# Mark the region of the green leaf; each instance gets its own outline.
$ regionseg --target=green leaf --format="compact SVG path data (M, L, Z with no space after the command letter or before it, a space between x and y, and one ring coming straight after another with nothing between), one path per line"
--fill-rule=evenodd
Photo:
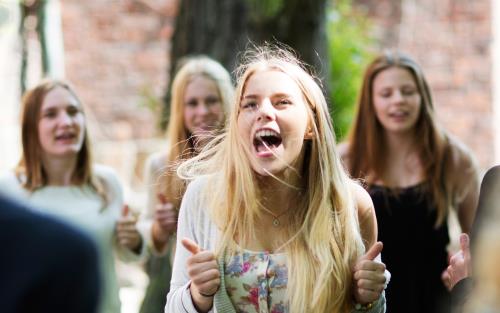
M364 14L354 9L350 0L337 0L334 5L329 10L327 17L327 29L329 42L330 70L331 75L330 80L331 91L330 96L330 112L332 117L337 138L340 141L346 136L354 115L355 108L364 70L367 63L373 56L372 49L374 42L370 37L371 26L368 17Z

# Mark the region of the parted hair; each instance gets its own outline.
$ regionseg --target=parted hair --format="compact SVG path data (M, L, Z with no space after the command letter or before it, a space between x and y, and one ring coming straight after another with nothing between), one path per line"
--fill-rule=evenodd
M194 147L192 135L187 129L184 122L184 102L185 92L188 85L194 78L202 76L211 80L215 83L218 93L224 114L224 119L222 123L215 132L221 131L225 125L225 121L234 97L234 89L230 75L226 69L218 62L206 56L201 55L184 58L181 62L178 70L173 80L171 90L170 117L166 134L168 145L167 163L166 166L167 170L164 175L162 188L167 198L178 209L180 202L185 190L185 184L178 177L173 169L183 160L188 159L196 154Z
M43 149L41 145L39 137L38 126L41 116L41 107L46 96L49 92L58 87L66 89L79 103L83 115L83 106L73 87L68 82L60 80L47 79L25 93L22 99L21 128L22 150L22 156L16 168L16 173L24 188L30 192L45 187L48 183L48 179L46 171L43 166L42 161ZM84 133L84 138L82 146L77 155L77 162L71 180L73 185L88 185L106 200L103 184L94 176L92 168L92 158L88 133L86 127L82 130Z
M349 172L355 178L365 179L368 184L372 183L376 180L381 180L390 187L395 187L385 178L389 165L385 161L386 146L383 127L376 117L373 100L373 83L378 74L387 69L394 67L405 69L410 73L414 80L421 98L421 106L414 133L419 157L430 194L430 199L437 207L436 227L440 225L445 221L449 211L464 193L467 186L457 186L454 181L454 172L458 171L457 164L469 163L467 167L462 169L471 175L477 175L475 166L471 155L465 147L449 136L446 131L437 123L430 89L420 66L409 56L398 51L386 51L371 62L365 71L358 102L356 116L350 131L348 140L349 144L347 155Z
M213 141L197 156L182 164L178 170L179 175L187 179L205 175L208 180L200 197L204 198L211 216L221 231L221 236L216 248L219 256L228 251L238 251L233 239L237 238L242 242L249 242L254 237L257 217L264 212L259 204L261 192L257 183L258 175L252 168L238 131L238 119L240 103L248 81L256 72L279 71L287 75L296 83L302 94L313 134L312 139L304 140L304 160L302 168L297 169L302 181L302 191L297 210L293 212L290 223L285 226L289 239L284 246L288 261L287 301L291 312L346 312L351 308L352 290L352 267L355 261L364 251L352 190L352 182L344 170L336 150L334 133L325 98L319 84L291 52L280 47L267 45L248 51L239 71L234 108L231 113L227 132Z

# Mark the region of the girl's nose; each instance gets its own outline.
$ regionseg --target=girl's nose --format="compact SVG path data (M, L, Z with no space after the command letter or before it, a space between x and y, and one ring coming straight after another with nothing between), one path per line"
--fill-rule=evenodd
M270 100L271 99L265 98L259 107L258 114L258 120L266 119L269 120L274 120L275 118L275 109Z
M394 96L394 98L393 98L395 102L399 103L404 102L405 99L403 93L400 91L395 91Z
M207 114L209 111L208 104L206 103L200 103L197 107L196 111L197 111L198 114L203 115Z
M68 113L63 111L63 112L60 113L59 118L59 123L63 125L71 125L73 122L73 117L68 114Z

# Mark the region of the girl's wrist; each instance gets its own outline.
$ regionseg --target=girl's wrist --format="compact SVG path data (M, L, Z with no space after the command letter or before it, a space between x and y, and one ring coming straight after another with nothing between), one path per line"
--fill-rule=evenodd
M192 285L191 283L189 287L193 304L198 312L209 312L213 305L213 296L205 296L207 295L201 293L197 288Z
M163 231L157 222L153 222L152 231L152 240L154 245L156 249L161 250L167 243L171 235L167 232Z
M142 236L139 236L139 239L135 246L130 250L136 254L140 254L141 250L142 250L143 242Z
M371 310L375 305L378 300L376 300L365 304L359 303L355 301L354 306L355 311L360 312L365 312Z

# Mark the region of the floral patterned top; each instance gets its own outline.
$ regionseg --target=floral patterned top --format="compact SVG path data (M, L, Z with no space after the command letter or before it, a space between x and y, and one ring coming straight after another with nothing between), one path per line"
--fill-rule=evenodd
M232 257L227 256L225 262L226 266L225 271L226 290L237 312L242 313L284 313L289 311L286 303L285 305L285 296L288 279L287 273L286 254L282 253L276 254L272 254L268 252L255 252L247 250L241 250Z

